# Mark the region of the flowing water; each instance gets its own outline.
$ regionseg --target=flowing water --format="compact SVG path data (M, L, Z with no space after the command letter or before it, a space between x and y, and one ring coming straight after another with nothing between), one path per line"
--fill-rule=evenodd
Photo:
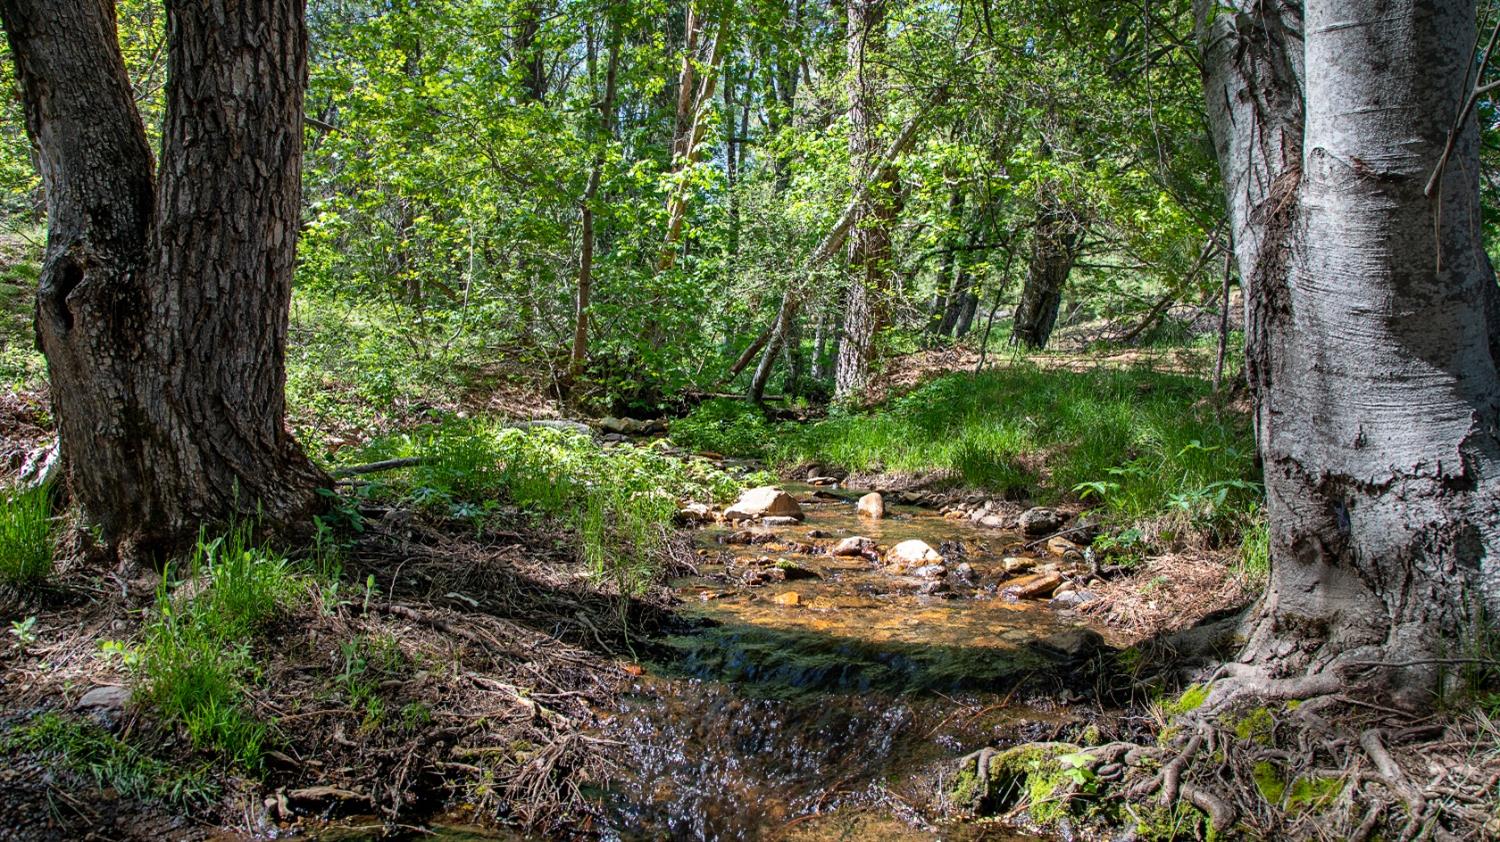
M710 527L696 533L703 561L697 573L674 582L685 626L665 639L606 731L623 745L620 766L630 773L610 784L606 797L614 839L1023 839L947 822L933 805L955 757L998 741L1046 737L1067 720L1068 653L1086 636L1080 620L1037 604L1002 597L1003 559L1025 550L1018 535L943 518L930 510L888 505L886 519L875 521L857 515L854 493L788 485L808 515L802 524L754 530L775 536L760 544L724 544L738 528ZM825 548L838 538L862 535L885 547L916 537L941 550L950 570L944 579L920 579L882 568L874 559L831 557Z

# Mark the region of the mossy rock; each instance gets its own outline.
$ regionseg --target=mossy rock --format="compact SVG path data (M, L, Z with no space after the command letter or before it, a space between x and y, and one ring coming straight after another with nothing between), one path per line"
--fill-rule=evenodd
M1080 746L1071 743L1049 742L1026 744L1002 750L984 749L962 758L948 789L949 801L961 809L979 815L989 815L1009 810L1024 799L1034 808L1043 806L1043 815L1033 815L1039 821L1054 821L1067 811L1068 795L1059 796L1060 791L1076 786L1080 777L1092 777L1091 765ZM1062 758L1070 758L1073 762L1063 762Z

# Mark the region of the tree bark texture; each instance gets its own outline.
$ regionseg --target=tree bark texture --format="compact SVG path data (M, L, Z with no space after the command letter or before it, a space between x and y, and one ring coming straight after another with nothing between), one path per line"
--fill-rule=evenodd
M1456 657L1500 618L1500 383L1493 346L1496 281L1479 239L1477 122L1465 119L1436 202L1423 193L1472 81L1475 11L1473 0L1308 0L1303 14L1291 4L1237 0L1234 12L1202 1L1197 11L1210 117L1234 232L1236 260L1246 289L1248 374L1254 395L1271 533L1271 578L1239 667L1219 693L1263 690L1268 679L1293 679L1309 692L1329 692L1357 678L1411 705L1426 702L1441 680L1437 659Z
M859 205L849 239L849 260L853 273L845 303L842 337L835 370L835 400L847 400L861 393L867 385L876 336L885 319L891 252L891 228L896 212L895 167L878 156L877 134L883 121L882 76L878 62L870 61L884 50L885 0L849 0L846 4L850 85L850 154L855 186L873 182L880 186L867 192L865 201Z
M98 527L107 549L133 559L169 552L194 539L201 522L260 515L271 527L311 514L328 479L307 460L284 426L284 359L290 291L299 218L305 35L301 0L256 0L219 4L171 3L166 125L159 177L153 181L151 157L118 47L111 4L92 0L0 0L0 11L13 52L31 133L40 150L48 203L49 239L38 291L38 337L47 361L69 486L89 523Z
M1031 255L1023 288L1013 319L1011 342L1037 351L1046 347L1057 319L1063 289L1077 259L1082 230L1080 222L1072 209L1051 195L1043 195L1033 229Z

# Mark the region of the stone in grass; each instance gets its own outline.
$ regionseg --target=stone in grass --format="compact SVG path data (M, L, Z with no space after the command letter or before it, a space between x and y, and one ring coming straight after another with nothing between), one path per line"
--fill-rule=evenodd
M124 710L129 704L132 695L128 688L121 686L96 686L88 691L80 698L75 707L80 710L90 710L105 713L117 713Z
M791 517L801 521L805 516L800 505L791 496L781 489L773 486L764 486L748 490L743 493L734 505L724 511L723 516L726 520L747 520L766 517Z
M1046 507L1035 507L1021 514L1018 520L1018 525L1026 535L1034 537L1052 533L1060 529L1065 521L1065 517L1054 509Z
M681 506L675 518L680 525L692 525L712 521L713 515L711 508L704 503L690 502Z
M857 505L859 515L873 519L882 519L885 515L884 497L878 492L870 492L859 499Z

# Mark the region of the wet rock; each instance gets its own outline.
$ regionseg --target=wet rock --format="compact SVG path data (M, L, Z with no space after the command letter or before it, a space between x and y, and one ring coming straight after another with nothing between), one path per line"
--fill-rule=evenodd
M1085 589L1081 590L1071 590L1056 594L1049 602L1050 607L1063 610L1074 609L1097 600L1099 596L1092 591Z
M703 503L690 502L682 506L677 513L675 519L679 525L693 525L713 520L713 513L710 507Z
M830 554L837 557L849 557L864 556L877 550L876 542L872 539L861 536L852 536L839 541L830 549Z
M1018 520L1018 525L1026 535L1036 537L1057 531L1065 521L1065 517L1054 509L1046 507L1034 507L1021 514Z
M75 708L79 710L88 710L108 714L116 714L124 710L129 704L131 697L131 692L128 688L121 686L96 686L85 693L76 704Z
M982 517L976 522L980 525L987 528L998 529L1002 529L1006 527L1007 523L1003 518L997 515L990 514Z
M1071 628L1051 635L1039 641L1039 645L1072 660L1077 660L1093 656L1103 646L1103 638L1095 631L1085 628Z
M763 567L746 571L743 575L741 581L747 587L760 587L768 584L785 582L787 578L785 570L775 567Z
M822 487L833 486L838 483L838 479L828 476L810 475L806 481L808 484Z
M1049 552L1062 557L1077 556L1081 558L1082 554L1082 547L1072 541L1060 536L1055 536L1047 540L1046 545Z
M760 523L765 526L771 527L782 526L790 526L795 525L799 522L799 518L787 516L770 516L761 518Z
M724 515L725 520L746 520L770 516L775 517L781 516L790 517L800 520L805 517L800 505L791 496L781 489L773 486L764 486L748 490L743 493L733 506L725 510Z
M969 518L968 513L961 509L951 509L943 513L943 518L950 520L964 520Z
M954 570L954 574L957 578L966 583L971 584L977 581L978 575L972 564L965 562L958 565Z
M1005 596L1017 599L1038 599L1050 596L1063 581L1061 576L1055 573L1043 573L1025 577L1008 584L1004 591Z
M796 606L801 604L801 597L797 592L791 591L780 593L773 597L773 601L778 604L786 606Z
M826 501L842 501L846 498L838 494L823 490L818 490L813 492L812 497L817 500Z
M1027 572L1031 570L1035 567L1036 563L1035 559L1021 557L1007 557L1003 559L1002 564L1004 571L1009 574L1018 574Z
M918 594L931 595L944 594L950 591L949 586L941 580L927 581L917 589Z
M943 557L927 543L918 539L911 539L897 544L887 552L886 558L888 562L910 566L918 566L943 562Z
M729 545L757 545L771 542L775 537L772 532L760 530L739 530L720 537L718 542Z
M776 561L775 567L782 571L785 580L790 581L817 579L822 578L817 572L800 566L785 559Z
M860 515L866 517L874 519L882 519L885 515L884 497L878 492L871 492L858 499L857 508Z
M824 530L818 529L812 529L807 534L808 537L814 539L825 539L833 537L833 535Z
M922 578L929 579L939 579L946 575L947 571L946 567L940 564L931 564L916 568L911 571L912 575Z

